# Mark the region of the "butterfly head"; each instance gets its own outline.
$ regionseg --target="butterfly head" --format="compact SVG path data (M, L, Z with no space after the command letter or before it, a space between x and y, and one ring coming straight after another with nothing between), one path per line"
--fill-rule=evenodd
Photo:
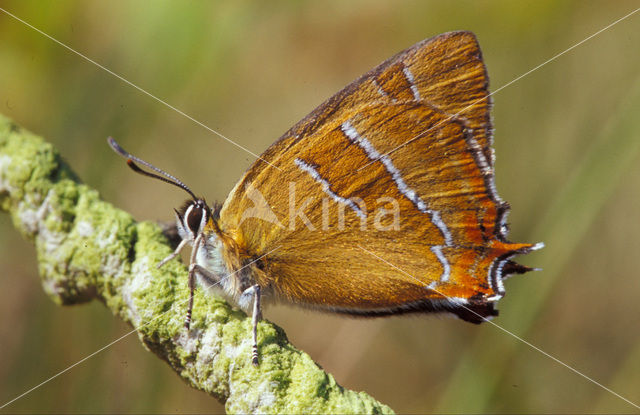
M208 224L213 221L213 213L206 203L204 199L197 198L188 200L179 209L175 209L176 217L176 221L178 232L181 238L193 241L200 234L204 232Z

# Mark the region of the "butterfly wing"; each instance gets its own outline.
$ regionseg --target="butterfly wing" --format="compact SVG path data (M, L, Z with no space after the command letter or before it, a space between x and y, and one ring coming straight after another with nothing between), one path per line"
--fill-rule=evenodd
M505 220L509 206L498 197L494 184L488 82L481 54L473 33L456 31L426 40L396 55L362 77L325 102L274 143L240 180L221 209L219 223L221 230L232 237L245 255L252 258L271 252L263 261L264 285L272 285L276 295L301 304L344 313L374 315L414 311L451 311L468 320L477 321L494 314L493 303L503 295L502 277L508 273L528 270L510 261L511 256L532 250L533 245L507 243Z

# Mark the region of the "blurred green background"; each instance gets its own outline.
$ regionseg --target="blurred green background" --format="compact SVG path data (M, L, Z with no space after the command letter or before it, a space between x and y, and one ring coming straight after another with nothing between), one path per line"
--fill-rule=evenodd
M339 89L386 58L420 40L451 30L473 30L481 43L493 91L638 7L639 2L581 1L349 1L296 2L202 1L136 1L1 1L1 7L258 154L299 119ZM497 188L511 204L511 240L547 243L547 248L520 260L544 270L507 281L507 297L500 302L501 315L494 322L634 402L640 403L640 274L640 154L640 12L497 93L494 108ZM54 143L84 181L101 192L103 198L142 219L167 221L186 195L177 189L134 175L106 145L105 138L112 134L129 150L176 175L209 200L222 200L255 158L0 11L0 112ZM345 387L366 391L401 413L478 412L635 412L634 407L490 324L475 326L447 318L424 317L356 320L278 306L266 310L266 317L285 328L291 341L309 354ZM0 405L129 331L99 303L65 308L54 306L39 286L34 249L13 230L7 214L0 217ZM22 398L3 411L21 413L154 413L222 412L224 407L203 393L191 389L132 335Z

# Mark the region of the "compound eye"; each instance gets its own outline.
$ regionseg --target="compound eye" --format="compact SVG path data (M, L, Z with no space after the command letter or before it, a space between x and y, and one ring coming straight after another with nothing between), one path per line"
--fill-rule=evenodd
M188 228L194 235L197 235L200 230L200 227L202 220L205 211L203 206L199 203L195 203L190 206L185 215L185 221Z

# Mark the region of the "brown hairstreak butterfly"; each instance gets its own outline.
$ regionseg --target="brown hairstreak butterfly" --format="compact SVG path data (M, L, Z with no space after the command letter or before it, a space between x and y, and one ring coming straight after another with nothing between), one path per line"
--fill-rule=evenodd
M487 74L475 36L469 32L451 32L423 41L395 55L327 100L277 140L243 175L222 206L209 206L177 178L124 151L111 137L109 143L135 171L182 187L192 197L177 213L177 225L182 241L170 259L188 244L192 246L189 274L190 299L185 326L189 328L196 279L206 286L217 286L234 303L253 315L253 364L258 364L256 325L261 316L261 296L326 311L358 316L382 316L409 313L449 313L474 324L496 315L495 303L505 294L503 281L506 276L531 270L512 261L512 257L540 248L543 244L511 243L507 239L506 219L510 206L498 196L494 182L494 159Z

